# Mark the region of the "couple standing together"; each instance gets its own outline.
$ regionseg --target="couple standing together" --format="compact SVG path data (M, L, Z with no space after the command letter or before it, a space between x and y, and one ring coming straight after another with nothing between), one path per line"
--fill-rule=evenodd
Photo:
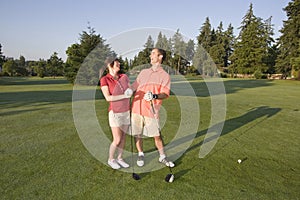
M120 62L116 59L106 62L108 70L109 71L106 76L102 77L100 81L101 90L106 100L110 102L109 109L109 124L111 128L113 139L109 149L109 153L108 164L114 169L118 169L122 167L126 168L130 166L122 159L122 155L125 144L126 132L128 132L131 119L131 133L135 138L136 147L138 152L137 165L141 167L144 165L144 159L142 135L154 138L155 145L159 153L159 157L158 161L169 167L175 167L174 162L168 161L165 153L162 139L160 133L158 113L163 99L169 97L170 93L170 78L169 74L165 72L161 65L166 56L166 52L162 49L154 48L151 52L150 58L151 62L151 67L147 69L142 70L134 83L130 87L130 82L128 76L125 74L119 74L120 68ZM130 120L130 99L133 93L134 91L134 97L132 101L131 116ZM117 151L117 156L115 159L115 154Z

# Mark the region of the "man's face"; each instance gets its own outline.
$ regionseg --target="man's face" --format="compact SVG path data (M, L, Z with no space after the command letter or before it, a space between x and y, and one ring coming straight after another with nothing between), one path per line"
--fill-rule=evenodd
M157 49L153 49L151 52L150 56L151 62L149 63L154 64L160 64L162 60L161 55L159 55L159 53Z

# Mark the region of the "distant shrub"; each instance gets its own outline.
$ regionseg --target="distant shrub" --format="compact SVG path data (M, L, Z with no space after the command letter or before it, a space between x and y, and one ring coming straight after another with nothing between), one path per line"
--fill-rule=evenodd
M262 79L263 74L260 70L256 70L253 75L256 79Z
M227 73L220 73L220 77L223 78L227 78L227 76L228 78Z

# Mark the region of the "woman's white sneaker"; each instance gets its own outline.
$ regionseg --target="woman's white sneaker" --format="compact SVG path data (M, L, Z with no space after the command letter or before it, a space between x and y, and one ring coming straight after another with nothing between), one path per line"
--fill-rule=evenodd
M120 166L124 168L128 168L129 167L129 163L128 165L123 159L118 159L117 162Z
M111 168L115 169L119 169L120 167L121 166L117 163L115 159L111 160L108 160L108 166L109 164Z

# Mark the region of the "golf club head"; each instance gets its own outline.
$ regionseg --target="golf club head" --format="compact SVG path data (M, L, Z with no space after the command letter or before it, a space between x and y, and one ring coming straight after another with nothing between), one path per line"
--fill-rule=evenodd
M170 183L174 181L174 175L173 174L169 174L165 177L165 181Z
M140 176L138 174L134 173L132 173L132 176L134 180L140 180Z

